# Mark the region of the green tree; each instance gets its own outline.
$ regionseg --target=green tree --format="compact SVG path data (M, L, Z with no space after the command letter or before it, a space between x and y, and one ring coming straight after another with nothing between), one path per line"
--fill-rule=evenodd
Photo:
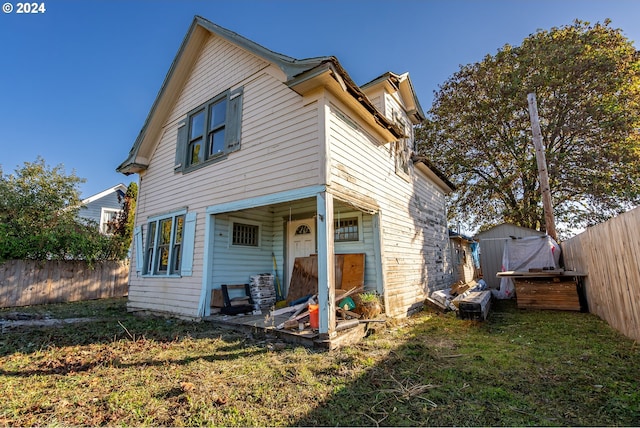
M113 225L113 254L115 258L122 259L126 258L132 241L135 221L135 215L138 190L137 183L131 181L124 196L120 201L122 204L122 210L116 219Z
M78 185L85 181L74 174L67 175L62 165L50 168L42 158L38 157L34 163L25 162L23 167L16 169L15 174L6 175L0 169L0 260L13 259L57 260L80 259L91 261L109 258L110 238L98 233L97 225L80 221L77 216L80 203Z
M527 100L527 93L536 93L555 214L560 232L571 227L583 227L597 223L640 203L640 54L619 29L612 29L608 20L601 24L575 21L573 25L536 32L525 39L520 46L505 45L494 55L487 55L481 62L463 66L438 89L428 118L417 131L419 152L427 156L448 174L458 188L450 203L450 216L465 223L485 227L504 222L545 230Z

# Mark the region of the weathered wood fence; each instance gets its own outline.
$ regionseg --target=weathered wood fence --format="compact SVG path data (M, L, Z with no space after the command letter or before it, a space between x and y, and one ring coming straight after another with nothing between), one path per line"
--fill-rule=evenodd
M608 322L611 326L632 339L640 340L640 206L630 211L599 225L589 228L584 232L566 241L561 244L566 269L573 269L587 273L585 287L590 311Z
M91 266L81 261L39 261L11 260L0 264L0 307L12 307L67 302L125 296L128 292L129 261L112 261L96 262Z

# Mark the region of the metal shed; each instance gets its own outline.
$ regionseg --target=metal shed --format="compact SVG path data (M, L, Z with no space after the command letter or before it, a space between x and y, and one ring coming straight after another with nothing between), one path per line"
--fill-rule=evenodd
M531 229L506 223L503 223L483 232L477 234L476 239L480 244L480 261L483 278L489 287L497 289L500 285L500 279L495 275L502 270L502 259L505 243L508 240L514 238L521 238L531 236L544 236L545 232L538 231Z

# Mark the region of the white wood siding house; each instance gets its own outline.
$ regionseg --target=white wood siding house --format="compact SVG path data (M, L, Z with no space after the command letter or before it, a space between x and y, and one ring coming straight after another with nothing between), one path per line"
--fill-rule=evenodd
M365 286L382 294L387 315L403 316L422 303L429 291L447 286L451 280L445 200L453 185L425 160L412 157L413 127L424 117L408 76L388 73L359 88L333 56L299 60L278 54L200 17L195 17L144 125L126 160L117 169L124 174L139 173L140 181L128 308L132 311L162 312L193 319L209 315L211 290L223 284L246 283L251 275L272 271L275 255L279 276L288 284L294 258L317 253L320 309L320 334L334 334L334 276L333 255L337 253L365 253ZM334 239L334 234L349 228L357 230L345 239Z

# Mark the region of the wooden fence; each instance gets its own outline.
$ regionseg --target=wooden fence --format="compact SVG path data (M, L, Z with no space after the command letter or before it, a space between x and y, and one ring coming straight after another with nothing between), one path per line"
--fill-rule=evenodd
M67 302L125 296L128 292L128 284L129 262L121 261L113 261L97 262L90 266L81 261L37 261L11 260L0 264L0 307L12 307Z
M611 326L632 339L640 340L640 206L630 211L599 225L589 228L584 232L562 243L563 256L566 268L586 272L587 276L585 286L590 311L608 322Z

